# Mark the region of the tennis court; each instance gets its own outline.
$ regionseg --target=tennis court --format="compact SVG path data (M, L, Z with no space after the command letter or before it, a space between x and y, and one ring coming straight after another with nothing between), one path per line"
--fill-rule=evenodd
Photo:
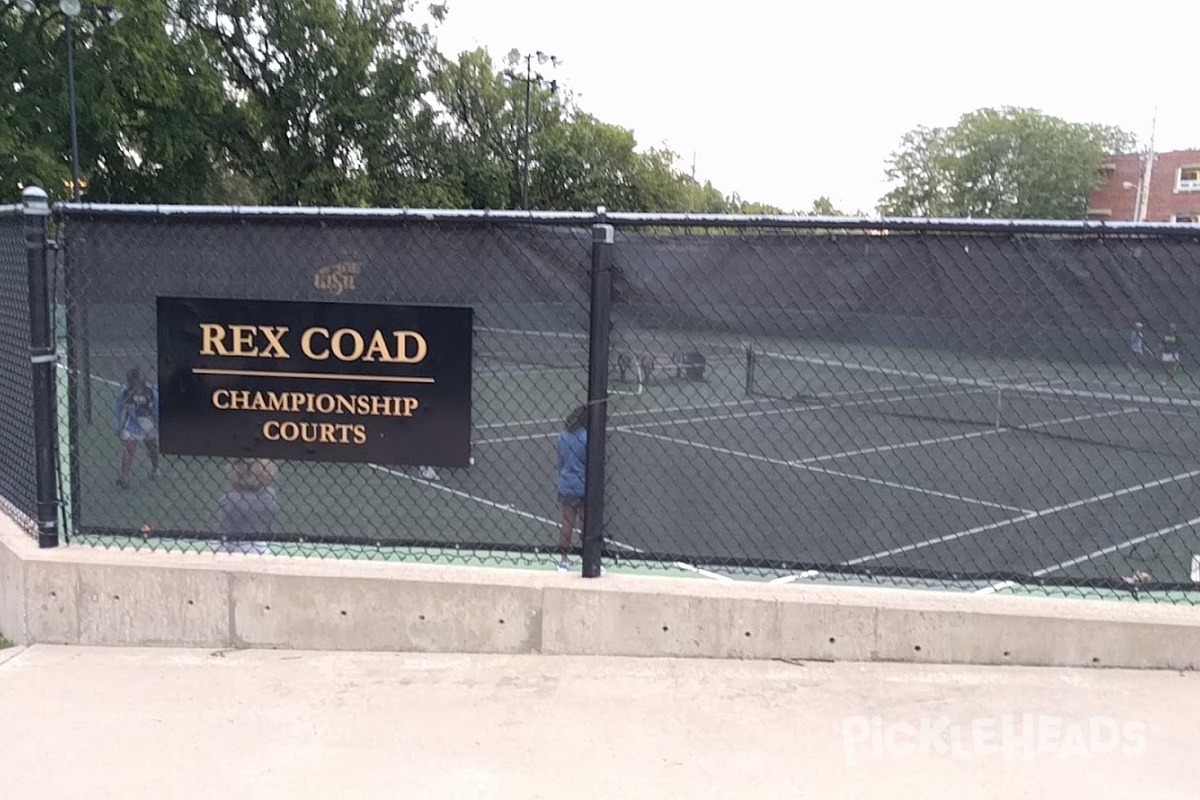
M1183 371L1170 380L1157 374L1029 360L965 358L960 354L769 339L746 341L720 335L616 330L610 387L606 500L609 567L645 568L651 562L709 576L751 574L760 579L953 579L986 591L1013 591L1018 578L1119 585L1124 578L1187 586L1193 582L1194 554L1200 554L1200 460L1200 387ZM477 331L472 467L423 478L417 468L289 463L279 476L283 509L277 529L315 552L338 555L365 543L386 557L493 563L499 550L524 551L526 563L551 569L558 532L553 445L565 415L585 397L587 336L573 331ZM80 415L77 508L82 529L113 542L148 526L202 547L224 479L218 460L167 457L158 482L148 482L142 455L130 490L115 487L118 449L107 420L117 384L130 365L153 375L154 353L146 348L92 346L93 419ZM684 351L704 354L703 375L671 368L670 359Z

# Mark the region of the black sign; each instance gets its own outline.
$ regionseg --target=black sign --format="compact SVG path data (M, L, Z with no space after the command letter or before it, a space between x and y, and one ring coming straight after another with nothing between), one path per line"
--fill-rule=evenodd
M165 454L455 467L468 466L470 454L473 310L469 307L425 306L158 297L157 306L161 449Z

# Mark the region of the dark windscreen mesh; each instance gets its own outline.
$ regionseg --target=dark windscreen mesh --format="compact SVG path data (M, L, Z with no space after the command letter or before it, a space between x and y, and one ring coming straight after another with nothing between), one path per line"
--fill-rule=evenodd
M30 526L36 517L35 446L34 434L28 269L22 216L0 209L0 496L25 517L22 522Z
M160 295L379 303L469 305L474 309L473 466L469 469L425 469L322 463L287 463L279 472L280 512L271 536L316 543L411 544L432 548L550 549L557 541L554 442L525 438L534 427L555 429L573 408L586 401L589 238L587 229L467 222L180 219L157 217L80 217L67 218L67 244L78 327L71 358L78 377L73 409L77 410L75 520L81 531L109 535L145 529L201 538L215 535L217 506L229 486L222 459L169 457L153 481L145 452L138 452L128 487L117 486L121 454L113 429L114 400L126 373L135 366L156 380L155 298ZM500 441L516 438L516 456Z
M1102 228L1072 225L854 222L820 229L815 221L691 221L610 215L615 231L609 340L604 530L608 555L630 564L759 574L788 581L826 578L969 581L991 591L1011 580L1079 585L1192 587L1200 575L1200 391L1193 338L1200 333L1200 232L1183 227ZM444 471L290 462L279 469L281 511L271 537L295 548L398 544L437 560L466 551L517 551L557 562L559 529L574 501L559 497L558 443L567 415L586 400L589 350L590 297L591 224L443 215L360 218L272 213L216 215L67 211L66 305L73 381L72 505L81 530L113 541L154 531L211 539L215 507L227 484L219 459L169 458L156 482L138 454L130 487L115 485L121 456L110 419L118 385L131 366L153 375L157 295L466 304L475 310L471 468Z
M1050 385L1051 381L997 381L933 374L795 355L750 351L747 366L748 396L797 404L797 413L811 409L845 410L849 413L904 417L971 428L993 427L1170 457L1187 458L1200 454L1200 396L1131 394L1126 392L1071 389Z
M1190 585L1193 555L1200 552L1200 399L1192 338L1200 328L1200 239L1194 233L1072 234L941 229L895 230L872 224L829 230L742 227L722 229L718 221L703 229L624 224L616 229L613 358L644 358L651 369L637 397L610 399L606 530L613 552L790 575L926 576L985 581L1024 579L1121 583L1132 575L1169 585ZM1140 320L1143 348L1135 354L1129 337ZM1183 344L1169 344L1171 325L1177 326ZM1161 358L1179 349L1179 362Z

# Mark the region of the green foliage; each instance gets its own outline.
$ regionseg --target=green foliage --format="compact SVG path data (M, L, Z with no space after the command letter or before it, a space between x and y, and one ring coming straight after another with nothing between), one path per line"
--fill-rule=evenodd
M221 141L234 170L250 177L256 194L280 205L364 205L372 201L375 187L391 182L393 195L420 181L421 146L429 142L430 115L424 114L420 97L428 87L420 69L432 50L430 34L403 20L404 4L390 0L363 0L351 3L323 0L180 0L180 21L186 39L197 41L208 59L219 67L229 89Z
M81 169L89 197L96 200L201 201L213 179L213 143L223 100L220 74L206 63L192 43L170 37L163 4L156 0L123 0L118 4L125 17L117 26L104 25L95 3L83 2L83 12L73 23L78 104L78 131ZM57 199L70 196L68 98L63 17L54 5L42 5L34 15L20 12L11 1L0 0L0 165L0 185L5 196L14 194L19 184L38 183Z
M677 168L678 156L664 147L640 148L633 132L589 115L561 90L505 78L484 49L446 57L437 51L430 27L413 21L419 8L403 0L113 0L124 17L114 25L104 24L97 0L82 0L83 14L74 22L80 162L88 201L109 202L508 208L519 207L525 174L526 99L528 90L529 206L536 209L589 210L601 205L615 211L778 214L777 208L726 194ZM21 13L13 0L0 0L0 121L0 197L16 198L20 185L41 184L56 200L70 196L70 173L64 19L52 0L41 0L36 14ZM426 8L436 26L448 13L443 4Z
M848 216L836 208L830 198L826 196L821 196L815 200L809 213L813 216L833 217Z
M950 128L919 127L906 133L888 163L887 178L899 184L883 198L878 210L888 216L964 217L1024 219L1078 219L1084 215L1089 194L1102 183L1101 169L1107 154L1133 148L1133 136L1113 127L1069 122L1031 109L1008 108L982 109L964 115Z

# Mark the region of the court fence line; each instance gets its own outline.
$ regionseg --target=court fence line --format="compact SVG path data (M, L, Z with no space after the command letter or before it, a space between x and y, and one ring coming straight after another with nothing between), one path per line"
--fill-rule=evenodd
M45 549L59 545L56 415L54 368L56 357L47 266L49 203L45 192L34 186L23 190L20 204L0 207L0 503Z
M0 262L8 291L0 308L0 357L18 368L0 379L0 496L47 548L62 541L129 548L186 547L249 553L448 560L485 555L499 564L570 569L598 579L606 568L676 568L723 581L735 576L786 585L824 580L995 591L1073 589L1192 604L1200 597L1200 503L1178 487L1200 468L1200 390L1188 345L1200 326L1200 225L1090 221L886 219L690 214L132 205L64 203L49 207L35 189L18 205L0 207ZM274 465L269 523L240 537L223 528L222 508L242 500L228 459L154 455L143 437L117 439L118 395L132 369L153 378L159 367L155 303L160 296L470 306L475 314L470 468L434 469L419 464L286 461ZM573 409L587 419L582 499L560 498L558 450Z

